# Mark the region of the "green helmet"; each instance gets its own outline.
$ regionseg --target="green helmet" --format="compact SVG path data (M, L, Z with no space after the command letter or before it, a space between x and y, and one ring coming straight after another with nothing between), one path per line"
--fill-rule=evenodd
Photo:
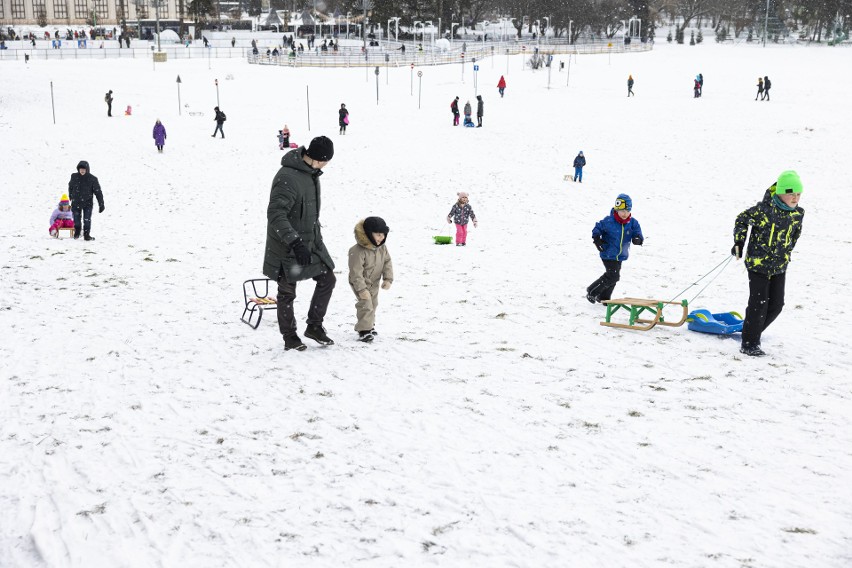
M803 187L801 180L797 172L793 170L787 170L780 174L775 185L775 194L778 195L796 193L794 194L802 193Z

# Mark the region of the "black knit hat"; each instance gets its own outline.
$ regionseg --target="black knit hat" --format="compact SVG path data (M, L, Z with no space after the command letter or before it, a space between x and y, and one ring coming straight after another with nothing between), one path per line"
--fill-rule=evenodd
M390 229L382 218L378 217L368 217L364 220L363 225L364 231L369 241L374 245L379 246L374 240L372 234L375 233L380 233L384 234L386 239Z
M312 140L308 148L305 153L310 158L317 161L327 161L331 160L334 154L334 146L332 141L328 137L322 136L318 136Z

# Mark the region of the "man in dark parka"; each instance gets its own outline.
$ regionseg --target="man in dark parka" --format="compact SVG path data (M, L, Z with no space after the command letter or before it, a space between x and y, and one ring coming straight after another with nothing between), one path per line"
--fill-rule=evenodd
M105 209L103 195L97 177L91 175L88 161L80 161L77 166L77 172L72 175L69 182L68 191L72 204L72 212L74 219L74 239L79 238L82 227L85 241L96 240L90 234L93 203L93 197L96 197L99 205L99 213L103 213Z
M323 174L322 169L332 159L334 150L332 141L323 135L313 139L307 149L301 147L283 155L280 168L273 181L267 213L267 236L263 272L269 278L278 281L277 307L280 332L284 338L285 350L303 351L306 347L297 334L293 306L296 295L296 283L302 280L313 279L316 283L307 318L307 326L304 335L324 345L330 345L334 343L327 335L322 325L336 281L333 271L334 264L323 242L319 220L321 197L319 177Z
M477 127L482 127L482 120L484 112L484 102L481 95L477 95L477 120L478 122Z

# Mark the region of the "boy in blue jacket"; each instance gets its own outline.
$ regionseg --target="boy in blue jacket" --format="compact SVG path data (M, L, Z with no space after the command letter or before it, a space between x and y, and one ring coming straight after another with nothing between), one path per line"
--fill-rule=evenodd
M587 298L592 304L605 300L609 300L620 277L621 263L628 258L631 243L641 246L644 240L639 222L631 217L632 199L627 194L619 194L609 216L596 223L592 233L593 241L600 254L601 259L605 267L605 273L587 288Z

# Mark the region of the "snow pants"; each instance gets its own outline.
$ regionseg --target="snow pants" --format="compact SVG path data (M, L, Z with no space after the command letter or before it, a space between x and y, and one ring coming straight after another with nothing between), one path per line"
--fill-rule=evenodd
M616 284L620 279L620 271L622 262L615 260L602 260L606 271L586 289L589 296L596 297L598 301L610 300Z
M762 332L778 317L782 310L784 303L786 272L773 276L769 276L752 271L748 271L750 294L742 331L742 345L746 347L760 345Z
M74 221L71 219L64 219L58 218L49 228L49 232L52 236L56 230L60 228L74 228Z
M72 201L72 214L74 219L75 235L78 236L81 226L84 233L89 234L91 227L91 220L93 205L92 203L86 204L82 204L78 201Z
M458 113L454 113L453 125L456 126L459 124L460 114Z
M380 287L376 284L371 286L369 290L371 297L369 300L358 298L356 293L356 311L357 321L355 325L355 331L367 331L372 330L375 326L376 311L378 306L378 295Z
M574 181L577 181L582 182L582 167L575 167Z
M336 281L336 278L331 270L315 277L316 286L311 300L307 320L307 325L322 325ZM282 336L295 335L297 328L296 320L294 316L293 303L296 297L296 283L289 283L282 277L278 282L277 309L279 328Z
M456 235L455 239L457 244L466 244L467 230L467 225L456 224Z

